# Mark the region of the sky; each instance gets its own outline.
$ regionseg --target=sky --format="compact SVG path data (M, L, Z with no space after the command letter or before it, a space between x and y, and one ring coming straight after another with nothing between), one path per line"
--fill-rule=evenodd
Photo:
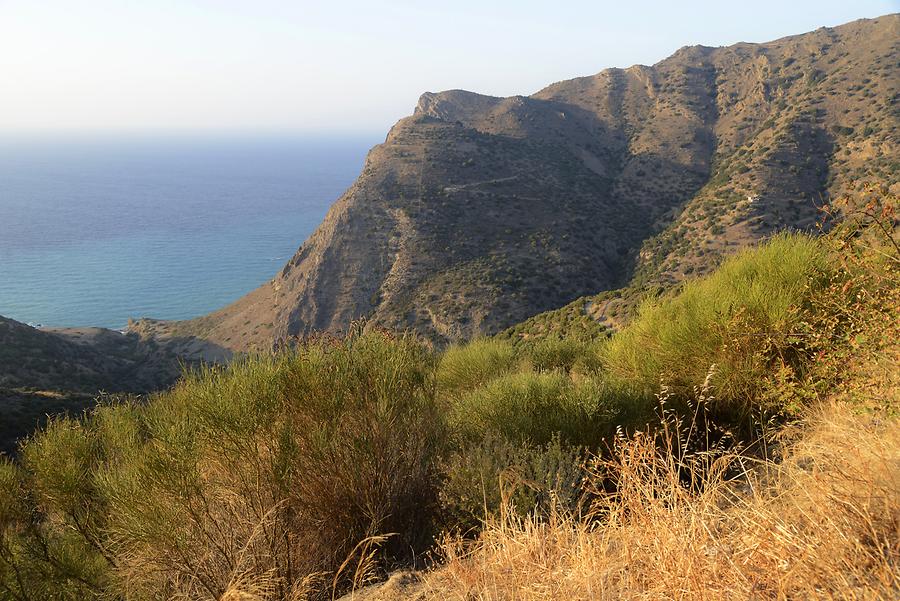
M848 21L900 11L900 0L625 1L443 0L343 1L263 0L0 0L0 133L233 131L238 132L385 132L398 119L411 113L421 92L460 88L495 95L530 94L558 80L596 73L604 68L656 63L685 44L726 45L740 41L762 42Z

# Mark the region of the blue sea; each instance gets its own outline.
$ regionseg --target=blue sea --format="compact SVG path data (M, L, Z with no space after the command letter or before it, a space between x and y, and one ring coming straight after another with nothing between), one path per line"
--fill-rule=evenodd
M205 136L22 138L0 140L0 314L20 321L47 326L99 326L122 329L130 318L186 319L220 308L272 278L323 218L331 204L349 187L361 170L367 150L380 141L376 136L262 137L213 135Z

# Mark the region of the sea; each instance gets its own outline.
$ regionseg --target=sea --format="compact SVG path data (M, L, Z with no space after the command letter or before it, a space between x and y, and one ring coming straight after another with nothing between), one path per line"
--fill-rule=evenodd
M60 327L99 326L122 330L130 318L188 319L227 305L274 276L321 221L332 203L350 186L362 168L366 152L381 140L375 135L260 135L203 135L33 136L0 138L0 315L37 326Z

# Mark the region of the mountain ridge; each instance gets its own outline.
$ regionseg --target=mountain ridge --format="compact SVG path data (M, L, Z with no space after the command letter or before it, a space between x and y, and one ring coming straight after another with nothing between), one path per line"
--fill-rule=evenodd
M335 203L324 221L271 281L219 312L185 322L138 321L133 328L147 337L196 336L237 351L265 348L319 332L341 333L361 317L374 327L414 331L438 344L496 333L537 313L557 308L580 297L640 282L670 285L716 266L721 258L785 228L814 231L819 205L867 180L897 185L897 62L900 16L889 15L758 44L741 43L726 47L686 46L654 65L607 69L594 75L554 83L531 95L501 98L460 90L421 94L413 114L400 120L369 154L359 178Z

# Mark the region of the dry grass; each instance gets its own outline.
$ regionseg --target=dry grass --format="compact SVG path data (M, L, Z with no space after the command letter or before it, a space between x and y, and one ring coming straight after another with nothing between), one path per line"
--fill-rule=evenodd
M428 577L429 598L470 599L892 599L900 592L900 420L855 414L847 405L834 403L808 417L808 425L785 448L783 460L758 462L751 468L746 457L728 453L683 453L679 436L670 434L663 449L648 435L621 441L611 461L598 464L597 478L613 475L616 493L603 495L590 521L557 514L549 523L508 517L490 523L476 543L448 542L443 548L447 565Z

